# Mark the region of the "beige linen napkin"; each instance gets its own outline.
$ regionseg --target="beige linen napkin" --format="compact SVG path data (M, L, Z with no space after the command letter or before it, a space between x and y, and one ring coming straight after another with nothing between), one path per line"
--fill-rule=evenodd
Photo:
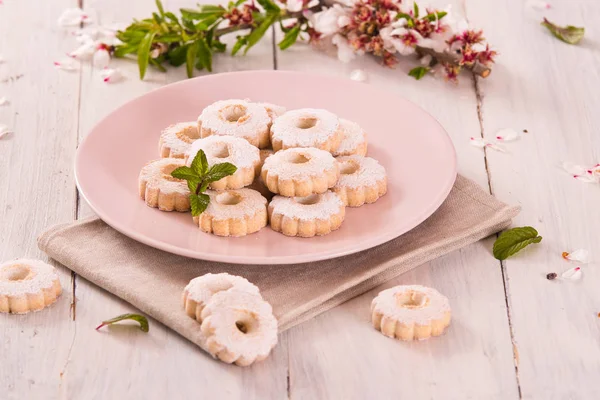
M388 280L417 266L486 237L508 226L511 220L519 211L518 207L509 207L488 194L470 180L459 176L447 200L430 218L413 230L387 243L357 254L321 262L290 265L237 265L190 259L161 251L137 242L117 232L97 218L56 226L43 233L38 240L39 247L50 256L81 276L125 300L196 344L200 343L198 324L186 315L181 304L181 291L191 279L202 274L224 272L243 276L258 286L264 298L272 305L282 331L321 313L377 286Z

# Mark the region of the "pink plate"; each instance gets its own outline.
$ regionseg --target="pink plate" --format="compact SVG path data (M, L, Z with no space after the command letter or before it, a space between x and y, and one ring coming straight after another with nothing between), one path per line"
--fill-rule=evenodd
M455 151L449 137L436 120L416 105L387 91L346 79L292 72L258 71L220 74L183 81L163 87L131 101L109 115L94 128L79 148L76 159L76 179L79 190L100 218L123 234L151 246L188 257L222 262L256 264L288 264L328 259L361 251L386 242L412 229L432 214L443 202L453 185L456 175ZM147 207L138 194L138 173L148 160L158 159L158 141L161 129L175 122L195 120L204 107L219 99L247 98L283 105L290 109L307 107L328 109L341 117L357 121L367 132L369 144L368 155L377 159L386 168L388 175L388 193L375 203L358 208L347 208L346 219L340 229L326 236L308 239L287 237L268 228L243 238L225 238L203 233L193 223L189 213L163 212Z

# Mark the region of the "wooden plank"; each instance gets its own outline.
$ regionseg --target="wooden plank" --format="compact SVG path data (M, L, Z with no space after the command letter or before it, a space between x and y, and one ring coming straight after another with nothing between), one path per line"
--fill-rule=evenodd
M0 65L0 97L5 96L11 101L8 106L0 107L0 123L5 123L14 129L15 133L0 140L0 261L21 257L47 259L37 248L36 238L48 225L71 220L74 214L75 196L72 167L77 135L77 115L72 111L78 108L79 72L70 73L55 70L52 63L70 48L64 41L70 35L55 25L62 9L76 4L71 0L59 0L50 3L24 0L17 2L6 2L0 6L0 51L7 62ZM71 273L60 266L58 270L64 293L55 304L46 310L25 315L0 315L0 397L4 399L22 399L26 393L30 398L52 398L58 391L61 381L60 374L68 357L75 327L69 316L72 295L70 289Z
M558 399L569 398L586 399L599 398L600 390L597 378L600 373L600 326L598 316L600 296L596 285L600 276L595 264L584 268L584 280L574 283L545 280L545 275L550 272L561 272L573 266L561 258L561 252L581 248L590 250L593 261L599 258L597 232L600 222L600 191L597 185L587 185L571 178L557 167L562 160L592 165L600 160L600 117L597 111L600 106L600 74L597 68L599 57L595 39L600 11L594 1L554 1L551 10L542 12L529 8L526 1L504 0L495 3L493 7L478 1L467 1L469 14L480 26L501 54L494 72L489 79L480 82L482 96L485 136L491 139L496 130L505 127L528 130L521 141L509 144L510 154L487 153L493 191L501 200L522 204L523 210L515 225L533 225L544 238L543 242L504 263L506 285L508 289L513 333L520 360L518 374L523 398ZM539 24L543 15L560 24L586 26L586 38L579 46L570 46L555 39Z
M67 387L66 398L83 398L93 391L97 398L111 398L127 394L136 398L194 398L284 398L287 394L287 345L285 336L280 337L280 344L266 361L246 369L223 364L212 359L195 346L155 321L150 321L151 327L148 336L137 330L115 328L101 333L93 329L101 320L127 312L135 311L125 302L78 277L77 282L77 333L65 379ZM167 75L153 70L144 81L139 81L136 62L116 61L113 63L125 73L126 80L119 84L106 85L89 66L84 69L80 118L80 138L82 139L95 123L123 103L159 86L185 78L184 68L170 70ZM123 3L118 0L105 1L86 1L85 7L95 11L95 18L105 25L146 17L154 8L154 3L140 0ZM222 72L242 69L269 69L273 67L271 39L267 37L245 57L232 58L227 55L218 55L215 59L215 70ZM174 10L181 6L190 7L190 2L167 1L164 7ZM91 211L82 198L79 217L90 215ZM103 371L91 375L90 371Z
M292 397L307 398L517 398L518 394L500 265L489 255L491 240L486 240L427 264L316 318L292 330L289 335L290 359L290 389ZM347 64L340 63L334 56L316 52L308 46L297 45L277 55L278 68L308 71L349 77L351 70L362 68L367 72L370 84L391 90L417 103L428 111L447 129L455 144L459 162L459 172L487 188L488 184L483 154L469 145L469 137L480 135L475 93L469 76L463 76L458 87L429 77L417 82L406 74L414 66L413 60L401 62L395 70L379 66L373 58L364 57ZM435 287L450 298L453 309L453 324L445 336L425 342L407 344L384 338L369 325L369 309L371 300L380 290L394 285L416 283Z

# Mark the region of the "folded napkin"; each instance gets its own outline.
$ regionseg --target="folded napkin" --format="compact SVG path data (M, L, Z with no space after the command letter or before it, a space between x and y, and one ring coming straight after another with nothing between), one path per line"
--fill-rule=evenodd
M190 259L151 248L123 235L96 218L56 226L43 233L38 240L39 247L53 258L86 279L107 290L169 327L196 344L200 344L199 325L185 314L181 303L181 292L192 278L207 273L226 272L244 277L258 286L263 296L272 305L281 332L373 288L417 266L486 237L508 226L511 220L519 211L519 207L510 207L486 193L472 181L458 175L452 191L441 207L427 220L411 231L385 244L356 254L325 261L290 265L238 265Z

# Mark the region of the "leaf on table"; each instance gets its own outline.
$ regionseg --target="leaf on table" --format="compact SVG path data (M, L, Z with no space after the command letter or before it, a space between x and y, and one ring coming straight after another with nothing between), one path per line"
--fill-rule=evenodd
M547 28L554 36L560 40L569 44L576 44L580 42L584 36L585 28L581 27L577 27L570 25L563 27L556 25L545 18L541 24Z
M510 229L501 233L497 240L494 242L493 249L493 254L496 259L500 260L504 260L520 251L531 244L541 242L542 238L534 228L529 226L525 227L519 227Z
M146 317L140 314L128 313L129 314L124 314L102 322L96 329L97 330L101 329L102 327L126 320L132 320L137 321L140 325L140 329L144 332L149 332L149 325L148 321Z

